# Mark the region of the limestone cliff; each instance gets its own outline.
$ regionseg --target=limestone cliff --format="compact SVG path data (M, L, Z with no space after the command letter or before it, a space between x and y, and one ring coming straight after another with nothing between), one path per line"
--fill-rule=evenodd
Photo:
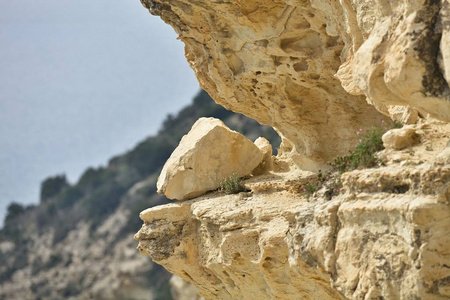
M441 120L450 121L450 100L448 85L450 65L449 28L449 1L418 1L411 3L404 1L325 1L321 0L301 1L280 0L260 1L198 1L176 0L140 0L153 14L160 15L163 20L173 26L186 46L186 57L197 76L202 87L220 104L231 110L242 113L265 125L272 125L283 138L282 152L288 155L304 169L316 170L337 155L345 154L354 144L354 132L360 128L366 129L379 123L382 116L376 109L388 115L390 106L412 106L422 114L429 114Z
M427 123L414 127L422 142L399 151L387 149L379 154L385 166L374 169L357 170L343 174L343 187L338 195L330 198L326 187L310 196L302 191L311 179L310 173L293 169L288 172L275 172L248 180L245 185L251 191L234 195L224 195L217 192L191 200L151 208L140 213L144 224L136 237L139 241L139 250L173 273L194 284L205 299L445 299L450 296L450 235L450 144L446 144L450 136L450 125L445 123Z
M274 170L246 181L247 192L234 195L224 195L216 192L191 200L148 209L140 214L144 224L136 236L139 250L170 271L196 286L200 295L208 299L445 299L450 297L450 203L450 112L449 73L450 67L449 26L450 6L448 1L331 1L317 0L231 1L141 0L144 6L173 26L186 46L186 56L201 84L219 104L274 127L283 139L279 155L274 160ZM413 124L400 131L391 130L383 138L386 149L378 154L379 168L356 170L342 174L342 189L324 187L310 195L305 192L311 180L317 180L317 171L337 156L345 154L357 144L356 133L391 122L389 118Z

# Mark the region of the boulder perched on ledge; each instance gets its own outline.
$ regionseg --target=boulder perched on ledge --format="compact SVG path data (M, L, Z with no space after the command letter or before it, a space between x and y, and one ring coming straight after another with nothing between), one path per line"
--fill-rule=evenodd
M195 285L199 294L206 299L232 300L237 299L324 299L449 299L450 295L450 202L450 166L448 158L450 124L434 121L406 127L420 134L420 142L402 150L386 149L377 154L383 165L377 168L356 170L341 175L342 187L332 198L327 197L328 184L311 194L301 188L312 184L310 172L301 173L296 170L277 172L275 167L270 173L246 181L246 188L252 191L236 195L210 194L191 200L150 208L139 214L144 224L135 237L139 242L138 250L174 274Z
M185 44L186 58L199 80L200 86L225 108L245 114L262 124L272 126L281 135L282 143L271 171L244 183L250 192L233 195L212 194L193 200L148 209L140 214L144 224L135 237L139 240L138 249L171 272L195 285L200 295L208 299L450 299L450 178L449 151L445 148L450 132L450 58L449 1L386 1L260 0L236 1L140 0L146 8L172 26ZM386 117L412 125L385 136L386 149L375 155L382 164L379 168L356 170L343 174L337 182L327 182L317 191L319 178L308 172L300 176L295 168L307 171L325 170L336 157L347 155L357 145L356 132L382 126L388 128L393 124Z
M239 133L231 130L220 120L212 118L200 118L193 126L190 132L183 137L179 145L174 151L164 166L157 183L158 193L163 194L170 199L182 200L197 197L211 190L217 189L226 178L233 174L240 176L249 175L262 161L263 155L259 148L248 139Z

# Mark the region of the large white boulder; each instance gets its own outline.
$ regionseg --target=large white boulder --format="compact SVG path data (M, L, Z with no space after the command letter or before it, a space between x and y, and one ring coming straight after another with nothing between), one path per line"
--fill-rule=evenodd
M221 121L213 118L200 118L193 126L189 133L185 135L164 166L157 182L158 193L163 194L170 199L182 200L196 197L218 188L222 182L232 174L243 176L250 174L261 162L263 158L263 154L257 146L241 134L231 130Z

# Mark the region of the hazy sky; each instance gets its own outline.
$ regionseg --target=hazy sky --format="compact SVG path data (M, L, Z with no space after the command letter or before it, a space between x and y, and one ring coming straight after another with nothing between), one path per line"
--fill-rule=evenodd
M64 0L33 1L29 0L0 0L0 220L3 220L5 207L12 201L27 203L37 203L40 182L47 176L65 173L73 183L87 166L104 165L111 156L119 154L131 148L139 141L156 132L167 113L177 111L189 102L198 89L198 84L184 57L183 44L177 40L172 28L156 17L150 15L138 0Z

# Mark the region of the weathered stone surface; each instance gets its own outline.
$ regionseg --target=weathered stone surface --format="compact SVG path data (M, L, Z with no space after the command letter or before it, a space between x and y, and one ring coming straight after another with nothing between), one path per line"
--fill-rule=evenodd
M412 145L418 142L420 137L419 136L414 128L407 126L397 129L392 129L385 133L382 138L384 147L390 149L400 150Z
M413 124L417 122L419 118L419 115L417 110L412 108L409 106L389 105L388 108L389 116L390 116L392 120L405 124Z
M140 214L145 226L134 236L139 242L139 250L173 273L194 284L205 299L443 299L450 296L450 251L450 164L438 163L436 156L446 150L450 131L450 124L439 122L411 125L421 136L421 142L400 151L387 149L378 154L385 166L378 168L352 171L342 175L343 187L339 195L327 200L321 191L309 196L301 192L314 174L293 169L249 179L244 184L253 192L225 196L217 193L191 200L148 209ZM426 145L434 145L432 150Z
M262 161L263 155L257 146L241 134L227 128L223 122L217 119L211 118L200 118L193 126L191 130L187 135L183 137L179 145L174 151L164 166L158 179L157 185L159 193L163 194L170 199L175 199L179 200L193 198L220 187L221 182L233 173L239 176L249 175Z
M344 7L346 18L345 27L350 30L339 32L353 41L344 56L346 61L342 66L338 74L344 87L350 86L349 92L356 93L364 92L370 102L382 111L386 105L409 105L417 109L424 115L429 114L438 119L450 121L450 101L448 84L443 76L446 72L447 66L440 67L438 63L440 57L447 57L450 50L445 44L445 38L442 39L442 28L448 28L448 20L441 16L448 16L449 7L447 1L423 1L409 2L395 1L388 4L384 2L363 0ZM331 22L340 25L335 22L336 18L330 18Z
M450 164L450 139L447 143L446 148L439 153L436 158L436 162L439 164Z
M383 116L365 101L365 96L350 96L342 87L335 75L341 63L340 54L349 47L341 37L337 27L329 22L330 17L343 19L342 15L329 11L325 13L316 8L316 2L275 0L265 1L229 1L225 2L201 1L141 0L143 4L154 14L160 15L163 20L173 26L186 46L186 56L201 85L218 103L231 110L242 113L265 125L270 125L277 129L284 141L280 151L306 169L315 170L326 167L326 163L337 155L344 155L355 144L354 133L360 128L366 129L380 123Z
M277 191L269 193L251 194L243 198L238 195L202 197L194 200L147 210L142 216L145 224L137 236L140 250L175 274L197 286L198 292L206 299L373 299L381 297L388 299L438 299L448 296L450 270L446 267L450 261L448 230L450 230L450 208L447 202L438 202L440 190L427 188L437 179L446 173L442 188L449 184L450 168L435 170L424 167L421 171L386 169L353 172L344 178L345 194L330 201L318 199L308 201L306 197L299 194ZM164 220L157 217L163 210L169 218ZM384 184L377 188L376 183L380 177L385 179ZM411 198L414 193L420 193L420 197Z
M240 112L277 129L284 141L281 152L305 169L316 170L337 155L345 155L355 142L353 133L360 128L366 129L379 123L381 117L365 100L389 117L388 105L411 106L425 116L429 115L442 120L450 121L450 95L448 86L450 49L449 44L449 1L388 2L378 1L290 1L286 0L266 1L229 1L225 2L174 0L141 0L152 14L160 15L163 20L173 26L186 46L186 56L202 86L217 102L234 111Z
M256 176L261 175L268 172L268 171L272 170L273 165L272 156L273 150L271 145L269 141L263 137L259 137L259 138L255 140L254 144L258 147L263 155L263 159L256 169L253 170L252 174Z
M431 121L430 116L445 122L450 122L450 48L449 1L325 1L321 0L299 1L284 0L240 1L140 0L149 10L173 26L186 46L186 57L203 87L219 103L229 109L240 112L276 129L283 138L279 156L274 159L273 172L248 180L244 185L253 192L226 196L215 194L178 204L146 210L141 215L144 225L137 235L140 250L174 273L198 287L199 293L207 299L443 299L450 297L450 237L450 169L446 144L450 133L449 123L423 123L421 118ZM384 165L377 169L352 171L342 176L343 187L341 194L328 201L318 192L308 197L298 191L315 176L310 172L294 170L295 165L307 171L316 171L337 155L347 154L356 141L354 133L380 124L383 114L414 125L399 131L392 131L385 137L387 149L378 154Z

